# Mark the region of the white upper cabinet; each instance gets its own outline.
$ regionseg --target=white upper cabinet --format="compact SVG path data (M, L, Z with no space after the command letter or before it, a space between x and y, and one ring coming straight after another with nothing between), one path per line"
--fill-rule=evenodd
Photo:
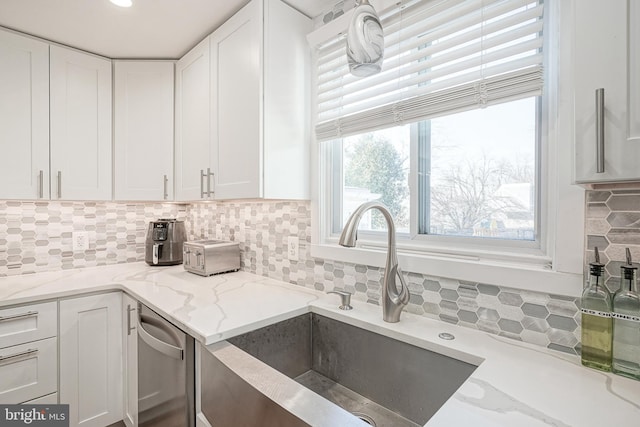
M112 80L111 61L58 46L50 46L50 99L51 119L50 124L51 178L52 199L91 200L110 200L112 196L112 97L111 84Z
M174 63L155 61L116 61L114 67L114 195L116 200L173 200L173 195L174 79Z
M210 41L211 49L212 127L212 138L213 148L219 160L214 168L215 194L216 199L241 198L256 198L261 197L260 179L262 175L261 150L261 82L262 78L261 63L262 26L261 1L253 1L230 19L212 34Z
M210 64L209 39L206 38L176 63L176 91L175 114L176 127L175 138L175 191L176 199L181 201L192 200L209 199L212 193L208 192L207 188L211 189L212 181L207 171L212 169L213 160L210 139Z
M2 152L0 159L0 199L49 199L49 44L2 30L0 30L0 148Z
M210 36L211 58L211 139L216 161L214 165L215 199L267 198L304 199L309 198L309 126L308 115L309 50L305 36L311 29L311 20L279 0L253 0Z
M640 181L640 28L640 3L633 0L580 0L574 2L575 8L575 80L575 181L582 184L607 183L630 181ZM598 147L596 135L596 124L598 120L595 91L600 88L604 89L604 139L602 143L602 156L598 156Z

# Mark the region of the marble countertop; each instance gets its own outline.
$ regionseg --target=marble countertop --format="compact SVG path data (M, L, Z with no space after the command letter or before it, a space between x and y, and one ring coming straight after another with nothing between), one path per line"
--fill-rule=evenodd
M159 312L205 345L311 311L474 364L479 366L469 378L425 426L432 427L507 427L552 426L601 427L605 426L640 427L640 382L582 367L579 358L540 347L403 312L400 324L383 323L380 307L358 301L353 301L354 311L338 311L338 297L245 272L232 273L204 278L187 272L180 266L159 268L140 263L118 265L0 278L0 307L112 290L122 290ZM442 331L455 335L455 340L446 341L437 337Z

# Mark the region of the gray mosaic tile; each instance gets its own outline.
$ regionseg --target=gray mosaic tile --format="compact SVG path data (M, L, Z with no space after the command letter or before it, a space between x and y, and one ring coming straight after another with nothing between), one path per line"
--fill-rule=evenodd
M443 300L452 301L457 301L458 297L459 297L458 293L454 290L446 289L441 289L440 292L439 292Z
M475 312L463 310L459 310L457 314L459 319L464 322L471 323L475 324L478 321L478 317Z
M552 328L560 329L566 331L572 332L576 330L578 326L574 319L569 317L565 317L553 314L548 316L546 320Z
M484 308L479 308L477 312L478 318L482 320L494 322L497 322L500 318L499 314L496 310L492 309Z
M611 196L611 192L609 191L588 191L586 196L586 200L588 203L593 202L606 202L609 197Z
M620 228L640 228L640 207L637 212L612 212L606 219L609 224L613 227Z
M536 332L544 333L548 331L550 327L546 319L536 318L527 316L522 319L521 323L524 329Z
M610 212L609 207L604 203L588 203L586 208L587 218L601 218L603 219L607 217Z
M586 234L591 235L606 235L611 228L611 225L604 219L586 219L585 224Z
M615 244L632 245L637 244L640 240L640 228L613 228L607 233L607 238L611 243Z
M423 282L423 286L425 290L427 290L437 292L441 289L440 283L438 281L426 279Z
M520 307L524 303L522 298L518 293L510 292L503 291L499 293L498 298L501 303L507 305Z
M574 317L579 310L578 304L576 299L564 300L560 300L551 298L549 302L546 307L550 314L560 315L566 317Z
M518 334L523 331L523 327L520 322L519 322L503 318L498 321L498 324L502 331L504 331L509 332L514 334Z
M548 316L549 312L545 306L530 303L526 303L521 306L522 310L525 315L539 318L544 319Z
M640 211L640 195L618 194L614 194L607 200L606 205L613 211Z
M587 249L593 250L595 246L600 250L606 250L609 244L609 242L605 236L598 236L588 235L587 238Z
M477 286L480 293L488 295L492 295L494 296L499 294L500 290L500 288L496 286L492 285L484 284L478 284Z

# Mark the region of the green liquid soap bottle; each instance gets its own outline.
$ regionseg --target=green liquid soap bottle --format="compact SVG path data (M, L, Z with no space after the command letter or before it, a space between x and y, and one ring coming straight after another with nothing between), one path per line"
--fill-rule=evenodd
M613 359L612 368L613 372L631 378L640 379L640 297L637 280L637 267L632 266L630 251L626 248L627 264L621 267L620 289L615 294L613 300Z
M581 302L581 322L582 332L581 339L582 343L581 360L584 366L610 372L612 361L612 319L611 314L612 302L610 294L604 285L604 266L600 261L597 246L595 252L595 262L590 263L590 278L589 283L582 295Z

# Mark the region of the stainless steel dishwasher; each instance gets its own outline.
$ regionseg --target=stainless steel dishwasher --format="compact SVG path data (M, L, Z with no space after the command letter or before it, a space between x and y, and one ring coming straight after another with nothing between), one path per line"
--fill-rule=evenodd
M138 314L138 427L195 427L194 339L143 304L139 303Z

